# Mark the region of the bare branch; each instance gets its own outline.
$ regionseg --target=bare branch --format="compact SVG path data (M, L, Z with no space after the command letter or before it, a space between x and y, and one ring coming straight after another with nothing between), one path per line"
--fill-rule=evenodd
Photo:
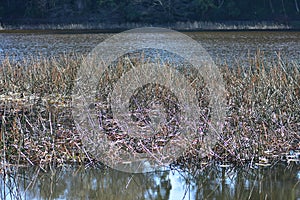
M298 4L297 0L293 0L295 1L295 7L297 12L299 13L299 11L300 13Z

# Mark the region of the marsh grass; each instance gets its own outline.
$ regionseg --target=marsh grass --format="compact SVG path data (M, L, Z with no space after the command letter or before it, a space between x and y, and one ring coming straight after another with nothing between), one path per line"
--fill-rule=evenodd
M299 162L300 140L300 66L293 62L289 63L283 62L281 58L270 62L262 61L263 54L259 51L254 59L249 60L249 66L220 66L226 88L227 112L222 134L218 136L218 141L215 147L203 158L201 152L202 142L200 137L195 139L189 149L177 160L176 164L192 168L198 168L210 162L226 164L256 165L265 166L281 161L294 162ZM1 129L0 140L0 150L1 172L6 171L10 166L37 165L43 169L47 166L59 166L67 164L88 164L97 163L98 160L87 152L82 143L80 134L76 130L72 116L72 104L71 95L78 68L83 60L80 56L74 57L63 56L49 59L33 59L21 61L14 61L7 58L0 65L0 125ZM207 105L204 89L200 87L196 89L201 94L202 106ZM110 139L124 141L124 138L118 139L119 136L112 133ZM120 64L117 69L123 70Z
M81 149L79 136L74 128L72 124L71 103L71 90L76 75L76 71L81 62L80 58L76 59L69 57L60 57L41 60L40 59L18 62L9 60L8 58L3 61L0 68L1 84L0 122L1 126L0 146L1 152L1 162L4 167L22 163L34 165L44 166L49 163L56 165L64 164L70 162L83 162L83 158Z
M50 24L28 25L24 24L18 25L7 25L3 27L0 26L0 30L9 31L13 31L20 30L18 31L31 30L102 30L106 31L113 30L124 30L136 28L156 26L159 27L166 27L178 30L268 30L272 29L276 30L283 29L290 29L295 28L285 24L269 21L263 21L259 22L255 21L237 21L221 22L199 21L194 21L182 22L178 21L173 23L163 24L157 24L137 23L131 22L115 24L107 23L86 23L82 24L78 23L64 24Z
M206 158L210 161L215 161L219 163L240 164L244 165L248 163L259 166L268 166L279 161L295 161L299 163L300 135L300 86L300 67L294 63L284 63L278 55L278 59L268 63L263 62L261 53L259 51L253 60L249 60L250 67L236 66L231 67L227 66L219 68L221 69L226 86L227 96L227 105L228 109L223 132L211 154ZM201 164L197 156L199 148L196 147L189 153L182 157L183 163L188 163Z

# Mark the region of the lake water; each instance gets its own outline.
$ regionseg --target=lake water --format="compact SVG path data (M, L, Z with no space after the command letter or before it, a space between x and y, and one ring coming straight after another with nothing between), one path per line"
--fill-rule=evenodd
M278 164L276 167L248 168L242 169L214 167L209 167L194 174L175 170L140 174L131 174L108 169L98 169L66 168L53 171L44 172L36 168L22 169L17 173L13 175L7 175L5 179L0 180L0 198L5 199L91 199L115 200L118 199L124 200L147 199L171 200L192 199L228 199L232 200L255 199L275 199L300 200L300 170L298 165L291 165L287 166Z
M36 168L26 168L5 176L1 173L0 186L0 199L7 199L169 199L173 200L184 199L294 199L300 200L300 163L288 166L279 164L275 167L232 168L210 167L194 174L187 173L179 170L140 174L130 174L108 169L96 169L66 168L53 171L49 170L45 172ZM264 51L266 61L272 61L280 54L283 59L300 64L300 32L262 32L252 31L250 32L190 32L186 34L202 44L202 45L217 63L233 65L237 62L246 63L249 58L254 58L256 50ZM85 55L101 42L112 35L107 33L63 34L44 33L0 33L0 61L7 57L19 59L42 56L56 56L62 54L68 54L77 53Z
M272 61L279 53L284 58L297 63L300 64L300 32L287 31L285 32L276 31L270 32L269 31L233 32L228 31L226 32L186 32L186 34L200 43L217 63L227 63L231 65L238 61L240 63L254 57L257 50L261 50L268 61ZM55 56L61 54L79 53L86 54L92 50L98 44L114 34L103 33L81 34L56 34L44 32L42 33L37 32L33 33L0 33L0 60L7 56L19 59L35 56Z

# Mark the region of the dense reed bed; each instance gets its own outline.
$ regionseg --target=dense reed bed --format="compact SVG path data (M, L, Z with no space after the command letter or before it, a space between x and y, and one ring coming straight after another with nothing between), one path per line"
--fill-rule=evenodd
M208 163L260 166L268 166L280 161L289 162L299 162L300 144L300 66L292 62L284 62L279 56L277 60L267 62L263 60L263 55L259 51L254 59L250 59L247 67L236 64L236 66L219 66L224 80L226 91L226 101L227 112L222 134L218 135L218 142L204 158L200 156L201 142L196 139L192 146L179 158L175 164L193 168L198 168ZM82 164L87 165L97 163L97 159L86 150L82 144L81 137L74 125L74 121L72 117L72 102L71 95L78 68L84 59L80 56L64 56L48 59L32 59L21 61L16 61L6 58L0 65L0 160L1 164L0 171L2 171L10 166L37 165L43 169L47 166L61 166L67 164Z
M226 85L227 97L227 113L225 125L216 145L214 149L208 157L208 161L215 161L225 165L234 163L239 165L264 166L266 167L278 162L283 161L288 163L293 162L299 163L300 137L300 109L299 105L300 101L300 68L297 64L284 62L279 56L277 60L270 62L263 61L263 53L258 52L254 59L249 60L248 67L244 67L237 64L237 66L228 66L220 67ZM197 157L200 148L195 147L188 155L182 157L183 163L193 163L196 165L200 164Z

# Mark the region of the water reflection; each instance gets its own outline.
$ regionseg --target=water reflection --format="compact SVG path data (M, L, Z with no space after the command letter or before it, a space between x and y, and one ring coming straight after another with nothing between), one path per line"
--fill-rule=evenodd
M299 64L300 58L300 36L299 32L285 31L278 31L268 32L264 31L224 32L205 32L198 32L186 33L187 35L200 42L201 44L216 62L222 64L226 63L230 65L234 64L238 59L239 63L242 61L248 62L249 58L254 58L257 51L259 49L263 52L266 59L270 61L277 58L278 51L283 59L287 59ZM0 33L0 61L6 56L13 57L17 59L40 56L56 56L62 54L68 54L73 53L86 54L89 52L101 42L113 34L102 33L96 34L49 34L34 32L36 33Z
M300 36L299 32L275 31L246 31L232 32L201 32L189 33L188 35L194 39L200 42L203 46L216 60L218 63L218 58L222 64L225 60L229 64L235 63L237 61L241 62L246 61L242 64L248 63L249 58L254 58L257 50L264 52L264 56L268 62L274 59L277 60L278 54L284 59L288 59L288 61L293 61L299 64L300 54Z
M67 55L76 53L79 54L86 54L92 50L97 45L108 37L109 37L113 34L50 34L52 33L46 34L36 32L34 33L0 33L0 61L4 59L7 56L16 60L29 59L32 57L45 57L56 56L64 54L68 54Z
M113 199L177 199L278 199L295 199L300 198L300 170L299 165L280 166L269 168L244 169L212 167L202 170L193 175L189 173L177 170L138 174L131 174L117 171L110 169L99 169L91 168L87 169L79 168L66 168L53 171L43 172L36 168L23 169L14 175L8 175L0 181L1 195L1 199L104 199L108 200Z

